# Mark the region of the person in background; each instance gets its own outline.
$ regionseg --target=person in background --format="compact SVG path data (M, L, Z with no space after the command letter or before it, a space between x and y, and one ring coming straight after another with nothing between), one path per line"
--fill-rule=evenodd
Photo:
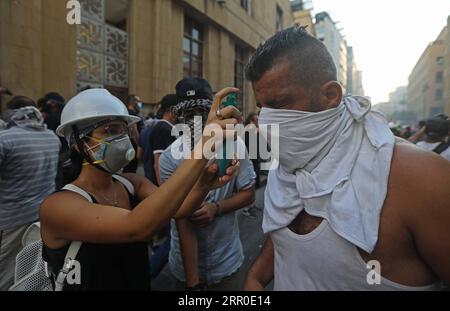
M425 125L420 131L419 135L425 134L425 140L417 142L416 145L421 148L427 151L431 151L435 153L440 155L449 161L450 161L450 144L448 135L449 131L449 120L447 116L443 115L438 115L426 121Z
M138 145L139 143L139 137L140 133L144 126L144 123L141 117L141 121L131 126L131 139L136 155L135 159L132 160L123 170L124 173L136 173L141 155L143 154ZM134 94L130 94L127 99L127 108L129 115L140 117L140 113L143 106L141 98Z
M147 125L141 133L140 142L140 146L143 151L143 156L142 160L144 165L145 176L153 183L158 186L160 185L158 164L161 153L172 144L175 138L172 134L172 129L177 120L177 119L172 109L178 104L176 94L170 94L163 97L161 101L161 106L160 110L162 114L162 118L149 125Z
M47 128L55 132L61 121L61 113L64 106L65 100L63 96L56 92L48 92L44 97L42 102L39 102L40 105L44 104L42 108L46 116L44 121L47 126Z
M408 141L415 144L420 141L422 141L426 138L425 131L426 120L420 120L418 124L418 130L408 138Z
M171 226L171 243L169 258L170 269L174 277L175 290L239 290L241 285L241 274L240 268L244 259L242 244L240 239L236 211L253 203L255 199L255 192L254 183L255 175L251 161L243 158L240 162L239 172L229 184L209 192L205 199L192 214L182 219L173 220ZM192 149L201 134L201 126L194 124L195 117L199 116L204 125L211 107L213 95L211 87L206 80L199 78L188 78L179 82L176 87L176 91L179 103L174 110L180 122L189 126L190 134L179 137L172 147L179 142L181 155L186 147ZM183 159L175 159L171 148L167 148L161 155L159 162L160 177L164 181L169 180L178 167L184 164ZM237 138L235 150L242 150L245 154L245 145L243 141ZM184 146L183 141L189 137L191 144Z
M156 118L156 117L155 113L151 112L150 111L147 115L146 120L152 120Z
M13 93L7 88L0 85L0 100L1 98L1 96L4 95L13 96ZM6 123L2 119L0 115L0 130L6 129ZM1 100L0 102L1 105Z
M55 133L45 128L43 118L32 99L22 96L16 96L7 103L6 119L7 129L0 131L0 272L0 291L7 290L12 285L16 256L22 247L21 240L23 234L30 224L39 219L39 206L44 198L55 191L55 180L58 164L58 156L60 149L60 141Z
M177 105L177 99L174 94L170 94L163 97L161 101L161 108L162 116L161 120L157 120L152 124L146 126L142 131L140 135L140 148L142 151L142 160L144 164L144 168L145 176L154 184L158 186L162 185L159 175L159 167L158 169L159 158L162 152L171 145L175 138L172 135L172 129L177 120L172 108ZM151 277L156 278L167 263L170 247L170 225L168 222L155 236L150 246L152 253L150 260Z
M38 100L37 104L38 108L41 112L44 118L44 122L49 130L55 132L61 121L61 114L64 107L65 101L64 97L60 94L56 92L49 92L42 98ZM63 138L59 137L61 144L59 158L57 175L55 180L56 190L58 191L69 181L71 177L68 173L71 170L68 168L70 165L70 154L68 146L66 142Z

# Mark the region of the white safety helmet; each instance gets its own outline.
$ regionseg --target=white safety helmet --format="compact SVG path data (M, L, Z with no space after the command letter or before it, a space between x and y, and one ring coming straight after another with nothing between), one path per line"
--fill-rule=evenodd
M123 119L129 126L138 122L142 119L135 116L130 116L126 107L118 98L114 96L105 89L90 89L80 93L68 101L63 110L61 116L61 125L57 128L56 132L59 136L64 137L69 145L71 144L71 136L73 132L73 125L76 125L77 129L80 130L93 125L103 120L112 119Z

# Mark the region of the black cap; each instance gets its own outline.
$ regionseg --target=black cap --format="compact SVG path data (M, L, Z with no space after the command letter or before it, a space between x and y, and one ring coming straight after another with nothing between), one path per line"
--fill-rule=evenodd
M179 102L187 100L208 99L212 100L214 96L211 86L204 78L189 77L182 80L176 85L176 94Z

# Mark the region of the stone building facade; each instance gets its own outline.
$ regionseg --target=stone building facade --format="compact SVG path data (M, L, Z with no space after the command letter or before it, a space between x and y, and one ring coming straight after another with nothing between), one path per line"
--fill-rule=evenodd
M243 69L249 57L259 44L277 31L293 25L293 18L288 0L108 0L81 0L81 25L68 25L66 18L69 11L66 0L1 0L0 5L0 84L8 87L16 94L29 96L36 100L49 91L56 91L69 98L85 87L104 87L123 99L129 94L139 94L145 103L145 112L155 110L158 102L165 94L173 92L176 82L188 75L201 76L209 80L215 91L232 84L243 90L240 102L245 113L257 110L250 84L244 80Z

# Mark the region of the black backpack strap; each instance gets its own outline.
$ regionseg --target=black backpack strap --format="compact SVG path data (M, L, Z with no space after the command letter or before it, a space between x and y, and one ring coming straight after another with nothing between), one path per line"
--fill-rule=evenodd
M446 150L450 147L450 141L448 142L443 142L440 144L434 149L432 151L438 154L440 154Z

